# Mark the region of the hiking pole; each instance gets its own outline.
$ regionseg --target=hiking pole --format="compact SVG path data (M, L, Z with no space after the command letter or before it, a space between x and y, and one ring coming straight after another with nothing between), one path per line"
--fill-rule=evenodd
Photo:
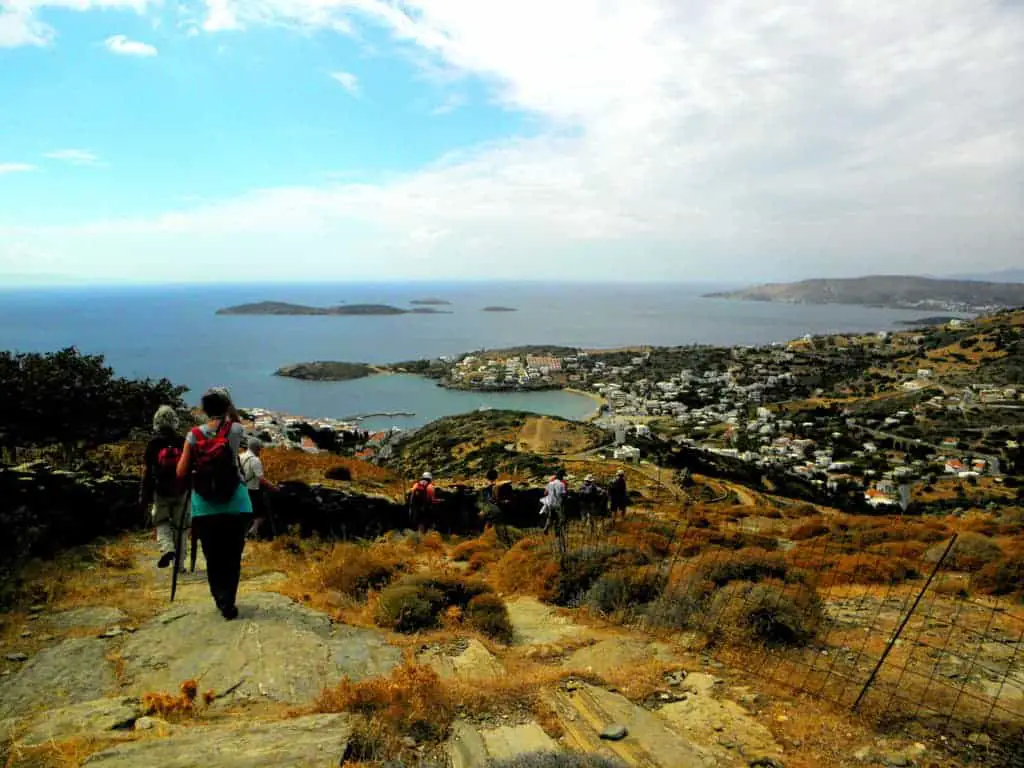
M179 517L179 521L175 526L175 544L174 559L172 563L172 578L170 600L172 603L175 598L182 553L183 537L185 525L185 515L190 495L186 493L182 502ZM194 564L195 551L193 546L193 568Z

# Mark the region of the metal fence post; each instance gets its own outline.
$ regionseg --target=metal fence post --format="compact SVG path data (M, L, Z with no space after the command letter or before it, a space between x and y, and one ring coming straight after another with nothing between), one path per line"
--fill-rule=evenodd
M959 535L955 533L944 551L932 570L929 576L903 620L893 635L864 685L851 709L855 713L858 708L881 668L884 664L889 654L905 628L931 584L934 577L948 556L956 542Z

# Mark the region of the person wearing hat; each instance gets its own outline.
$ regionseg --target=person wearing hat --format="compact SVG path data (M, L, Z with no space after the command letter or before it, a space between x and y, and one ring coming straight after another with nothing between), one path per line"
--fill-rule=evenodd
M177 480L177 464L181 455L182 436L179 431L179 421L175 408L163 404L156 412L153 419L154 435L145 448L142 480L139 499L142 506L149 509L155 530L157 543L160 553L158 567L165 568L176 560L176 534L181 532L183 542L187 542L189 511L188 487ZM184 552L176 566L181 571L185 571Z
M564 502L567 495L567 487L564 479L566 475L566 470L559 468L546 486L542 502L542 514L546 515L543 530L545 533L554 522L557 532L564 530L565 519L564 510Z
M612 518L620 511L624 517L626 513L628 502L628 491L624 469L617 469L616 475L609 487L609 496Z
M409 507L410 525L414 528L422 528L427 511L438 502L435 491L432 474L427 470L409 491Z
M247 440L247 450L241 454L240 465L243 481L246 485L253 509L254 519L246 538L258 538L260 530L269 516L269 501L266 493L276 488L266 480L262 461L260 456L263 442L258 438L252 437Z

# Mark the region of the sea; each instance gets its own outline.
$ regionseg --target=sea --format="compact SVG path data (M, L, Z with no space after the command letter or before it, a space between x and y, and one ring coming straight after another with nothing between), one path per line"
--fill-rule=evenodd
M612 348L636 345L755 345L786 341L811 333L888 331L928 313L841 305L795 305L702 298L702 294L738 285L543 282L192 285L0 289L0 350L46 352L74 346L84 353L101 354L119 375L134 378L167 378L190 389L185 398L194 404L209 386L227 386L240 407L260 407L304 417L342 419L360 415L405 412L413 415L373 416L362 420L367 429L414 428L444 416L486 408L520 409L579 420L595 410L594 400L570 392L484 393L445 390L429 380L407 375L376 376L348 382L305 382L272 375L283 364L321 360L386 363L526 344L553 344L589 348ZM409 308L412 301L432 298L447 300L450 305L436 307L451 314L375 316L269 316L215 315L218 308L267 300L322 306L373 302ZM483 312L484 306L512 306L516 312Z

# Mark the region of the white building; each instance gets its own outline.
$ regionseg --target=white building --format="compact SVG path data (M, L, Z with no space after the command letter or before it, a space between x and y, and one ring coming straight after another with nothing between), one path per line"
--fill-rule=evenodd
M623 445L614 449L613 454L613 458L619 461L638 462L640 458L640 450L635 447L627 445Z

